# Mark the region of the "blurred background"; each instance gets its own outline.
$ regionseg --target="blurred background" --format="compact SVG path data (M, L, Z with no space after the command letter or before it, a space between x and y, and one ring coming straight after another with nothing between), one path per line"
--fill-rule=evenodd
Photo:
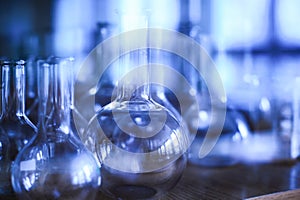
M27 59L32 56L74 56L78 63L98 44L106 38L119 32L115 25L118 23L118 18L115 14L115 10L124 10L130 13L142 8L152 9L150 26L170 29L178 31L191 37L200 43L207 51L215 63L222 79L228 98L228 109L239 113L245 123L246 132L275 132L284 141L289 143L293 129L293 119L295 96L295 81L300 74L300 23L300 1L296 0L176 0L154 0L150 1L142 0L83 0L32 0L22 1L14 0L8 1L0 0L0 58L20 58ZM243 127L239 125L240 120L235 120L240 131L243 131ZM126 24L135 24L134 18Z

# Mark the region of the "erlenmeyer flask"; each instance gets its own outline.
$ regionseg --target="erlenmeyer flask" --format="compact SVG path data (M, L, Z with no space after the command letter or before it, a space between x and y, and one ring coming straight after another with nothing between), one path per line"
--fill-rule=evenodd
M12 179L13 187L19 199L78 199L94 199L99 189L101 181L99 167L94 157L84 146L79 139L76 132L71 124L72 92L72 78L70 59L64 59L52 58L47 61L39 61L38 65L39 75L38 85L39 101L39 116L38 133L18 155L12 167Z
M155 199L160 197L176 185L183 172L187 161L185 153L188 145L188 139L187 132L173 113L152 99L149 84L151 65L148 48L140 49L126 53L127 44L131 43L135 40L140 40L141 43L149 41L147 30L145 29L145 35L141 35L137 38L125 34L120 36L119 45L119 72L127 73L118 81L117 88L117 98L110 103L102 107L91 120L89 123L88 128L83 136L83 140L97 156L101 164L101 173L103 177L103 181L101 189L105 194L114 198L123 199ZM131 67L137 65L139 67Z

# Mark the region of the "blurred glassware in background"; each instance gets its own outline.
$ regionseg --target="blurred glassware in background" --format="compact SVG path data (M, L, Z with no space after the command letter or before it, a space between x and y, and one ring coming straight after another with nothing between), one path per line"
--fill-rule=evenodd
M210 23L211 27L211 34L214 44L213 44L218 51L235 50L241 50L245 48L249 49L260 48L264 48L268 46L270 38L270 28L272 21L270 12L272 1L270 0L261 0L245 1L233 0L225 1L221 0L211 1L211 19Z
M11 188L6 191L7 194L12 194L13 192L11 187L10 178L8 180L6 175L10 176L11 171L10 170L11 164L15 159L20 150L21 150L36 133L36 128L28 118L25 114L25 87L24 60L18 61L1 61L1 86L1 106L2 110L1 114L0 123L1 131L3 131L3 140L6 140L7 135L10 141L3 146L3 151L8 153L9 157L3 158L6 163L3 170L6 170L8 174L3 176L3 178L6 177L6 180L2 180L6 186L8 182ZM5 148L10 148L6 151ZM10 167L6 169L5 167Z
M249 2L232 0L233 5L219 1L212 2L212 31L211 35L213 44L213 57L215 61L223 80L227 95L229 112L233 111L243 118L243 124L242 129L249 133L247 139L238 144L233 153L241 162L248 163L286 161L290 160L290 143L292 128L293 111L291 94L293 85L291 82L297 72L296 68L289 67L290 63L286 59L282 59L282 55L299 54L299 47L295 33L298 29L293 24L298 15L292 7L298 4L296 1L279 2L271 0L257 1L259 0ZM284 7L288 9L283 11Z
M276 136L273 129L274 119L273 121L274 110L272 89L270 91L271 83L271 78L269 69L270 61L270 57L263 55L255 55L241 52L243 53L223 53L217 54L215 60L221 74L225 89L226 87L228 102L228 107L231 112L236 114L232 116L236 123L237 127L243 136L247 135L247 138L237 145L233 152L235 157L242 162L269 162L276 157Z
M276 1L273 0L272 3L273 3L274 15L273 14L274 19L272 19L274 23L274 32L276 40L277 44L278 42L278 47L285 49L298 49L299 51L300 43L300 28L298 25L298 20L300 16L300 13L299 13L297 8L300 6L300 2L296 0Z
M182 118L186 119L190 132L196 132L197 135L189 150L189 162L196 165L211 167L230 166L238 162L234 155L235 146L243 140L247 138L248 132L238 128L246 121L233 110L227 109L227 113L225 117L225 123L220 136L217 142L209 154L202 158L199 157L199 151L201 148L207 135L208 130L210 126L217 126L213 115L212 114L212 106L219 107L214 100L214 94L210 94L207 86L206 77L212 77L211 70L214 64L211 57L211 41L209 34L199 26L193 26L190 31L190 37L194 39L204 50L204 52L195 55L191 54L189 59L195 61L200 66L199 73L189 62L182 60L181 63L181 72L189 81L193 89L181 89L186 94L185 97L192 97L195 94L199 102L196 108L194 104L191 104L189 99L187 98L183 106L193 105L188 108L189 112ZM221 106L218 112L222 112ZM200 121L196 123L198 119Z
M12 167L12 179L13 187L19 199L81 199L95 199L101 183L99 166L91 152L86 149L80 140L76 130L72 125L72 111L73 87L72 58L60 58L52 57L47 60L40 60L38 63L38 83L39 105L39 114L38 133L19 153Z
M300 78L299 76L295 78L295 80L293 94L293 128L291 136L291 156L292 158L299 159L300 157Z
M275 102L275 107L274 128L278 137L281 142L280 147L287 147L279 150L284 153L285 156L292 159L297 159L297 149L296 147L298 143L298 130L297 126L298 114L297 100L298 96L297 89L299 85L298 78L300 74L299 70L298 70L300 62L300 53L282 53L276 56L273 61L274 63L274 68L272 72L273 91Z
M221 53L216 56L215 60L222 76L224 85L227 91L229 107L236 110L244 115L248 121L249 127L252 132L266 130L272 130L273 123L272 118L272 90L270 90L271 82L270 69L267 67L271 64L269 56L259 55L255 55L248 53L237 54Z

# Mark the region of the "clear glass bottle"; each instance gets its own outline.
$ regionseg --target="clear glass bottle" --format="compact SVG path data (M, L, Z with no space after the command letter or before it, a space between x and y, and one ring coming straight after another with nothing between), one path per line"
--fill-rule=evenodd
M134 38L130 37L126 38L120 36L118 45L120 58L118 59L119 71L121 77L118 81L116 89L117 91L117 97L111 102L100 109L90 121L87 129L82 139L85 143L97 156L101 165L101 173L103 177L103 181L101 189L104 194L117 199L155 199L159 198L166 193L177 184L185 168L187 160L185 153L189 144L189 140L187 132L176 117L171 111L154 101L152 97L149 84L150 80L151 62L149 54L150 49L140 49L125 54L126 45ZM148 33L139 37L142 41L149 42ZM122 16L123 20L128 20L127 16ZM134 17L134 13L129 13L130 17ZM121 18L120 23L124 22Z
M178 100L176 98L175 94L173 94L171 90L166 87L162 86L170 84L167 82L174 82L174 77L170 77L162 70L158 71L157 69L157 71L153 71L151 72L151 76L155 76L159 81L162 85L155 84L151 84L150 89L151 87L151 98L156 102L163 106L173 113L178 120L180 119L181 121L182 122L179 104ZM160 49L152 49L150 50L151 62L153 63L157 63L168 66L174 66L176 62L177 61L176 56L169 52L164 51Z
M217 95L217 90L212 90L208 88L207 80L213 78L214 74L212 70L215 66L210 56L212 55L211 42L209 31L205 29L205 24L190 26L187 31L190 37L198 43L203 49L202 53L196 54L191 53L189 59L192 60L200 66L198 73L190 63L182 62L182 73L189 81L194 90L195 96L198 101L198 105L194 104L188 108L188 112L183 118L187 121L190 132L197 133L195 138L189 150L189 163L204 167L226 167L238 164L239 161L236 157L236 152L240 144L248 137L249 133L244 117L237 112L228 108L227 99L223 101L218 100ZM207 144L206 139L210 137L215 138L215 131L209 131L217 128L219 127L220 135L218 135L216 142L213 147L205 157L202 157L198 154L200 149ZM190 100L193 96L190 90L183 90L186 98L184 105L191 105ZM218 92L222 93L225 97L225 91L223 85ZM212 112L213 108L215 108L215 112ZM224 122L222 119L221 115L224 117ZM193 121L198 121L198 123L193 123ZM189 48L189 45L183 48Z
M0 199L2 196L9 195L12 193L12 190L10 178L10 169L11 163L9 151L10 147L10 144L8 136L5 131L1 128L0 129Z
M83 139L90 148L98 157L101 164L101 173L103 177L102 191L106 194L115 198L126 199L140 199L157 198L164 194L173 187L174 187L182 174L186 164L186 157L185 152L188 145L188 139L185 131L179 122L169 110L155 102L151 99L145 87L141 88L137 86L135 78L128 78L127 81L131 80L133 81L119 83L119 94L116 100L103 107L91 120ZM141 73L135 72L140 77ZM93 142L89 143L93 137Z
M37 72L37 62L38 58L32 56L27 59L26 58L25 71L25 86L26 90L25 95L26 103L25 107L26 115L30 120L30 121L36 125L38 121L38 103L37 84L37 77L38 79Z
M38 79L39 109L39 114L38 133L18 155L12 167L12 179L13 187L19 199L81 199L95 199L98 190L101 183L99 166L94 157L84 146L80 140L74 127L71 122L73 87L72 83L73 75L70 63L70 59L64 59L52 58L47 61L39 61L38 65L39 81Z
M0 125L7 133L9 137L11 144L10 153L12 162L14 160L17 154L24 146L36 133L36 128L33 124L27 117L25 113L25 95L24 91L25 83L25 77L24 66L25 62L21 60L16 62L4 62L2 66L2 87L3 85L2 94L2 113L0 121Z
M25 88L24 66L25 62L21 60L19 61L5 61L1 63L2 77L1 75L2 89L2 101L1 105L2 109L0 122L1 132L3 132L1 139L4 140L2 150L8 151L4 149L9 147L8 152L9 157L3 158L5 163L5 169L2 170L7 172L6 178L2 181L10 183L9 184L8 190L4 193L9 194L14 194L11 186L10 177L11 164L15 159L18 153L28 142L36 133L36 128L28 118L25 114L25 101L24 86ZM9 142L7 140L6 135L8 136Z

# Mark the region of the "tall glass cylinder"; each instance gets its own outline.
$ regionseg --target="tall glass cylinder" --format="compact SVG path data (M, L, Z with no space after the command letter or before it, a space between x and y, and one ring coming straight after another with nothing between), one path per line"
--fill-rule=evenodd
M38 83L39 105L39 117L38 134L18 155L12 169L12 180L14 189L20 199L93 199L95 198L101 182L99 167L94 157L83 145L79 139L77 133L72 124L72 119L71 115L72 109L73 87L72 83L73 75L71 66L72 60L64 59L52 58L46 61L39 61L38 65L39 75Z

